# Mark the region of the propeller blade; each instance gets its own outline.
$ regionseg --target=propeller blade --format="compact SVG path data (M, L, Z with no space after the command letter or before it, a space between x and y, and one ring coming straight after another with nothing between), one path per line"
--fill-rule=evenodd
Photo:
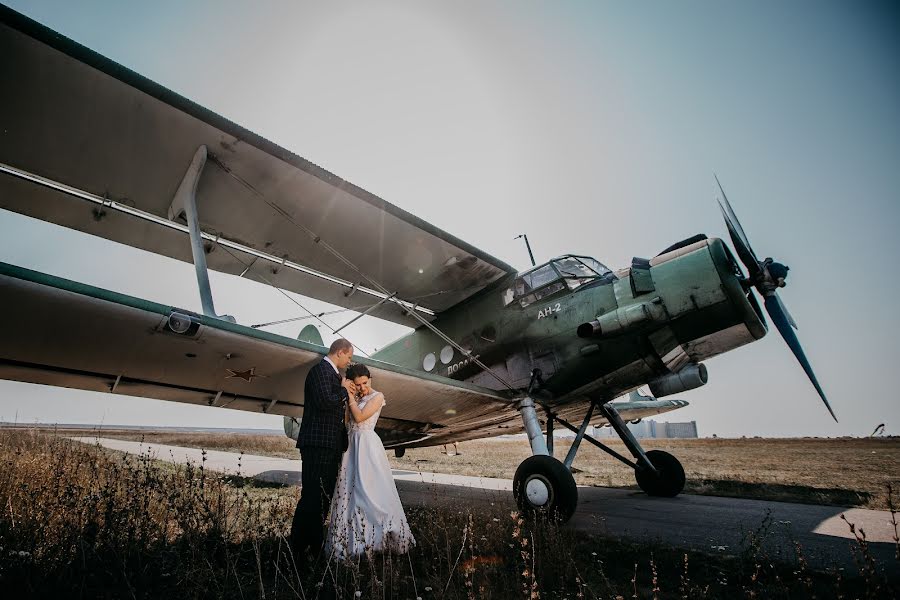
M786 317L788 321L793 328L799 330L798 326L796 322L787 308L783 301L777 293L774 293L773 296L775 300Z
M714 176L722 196L722 203L727 210L728 214L745 245L753 256L756 257L750 245L748 237L728 200L723 188L715 173Z
M829 412L836 422L838 421L815 375L791 326L789 315L782 309L784 305L780 301L775 293L765 297L764 302L768 314L809 378Z
M736 250L741 260L747 268L751 279L754 279L760 272L759 262L739 221L731 206L717 177L714 175L722 196L718 202Z
M743 264L744 264L748 271L749 278L754 281L756 277L761 271L758 262L755 261L755 257L745 244L733 224L724 206L719 201L719 205L726 223L728 231L736 251Z

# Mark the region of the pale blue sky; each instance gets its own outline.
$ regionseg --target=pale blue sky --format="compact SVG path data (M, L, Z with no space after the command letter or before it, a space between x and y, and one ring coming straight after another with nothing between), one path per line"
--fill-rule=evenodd
M841 422L833 423L778 334L708 362L710 384L682 396L693 404L669 416L672 420L697 419L701 435L866 435L880 422L900 434L900 412L893 387L900 286L892 269L898 253L900 166L900 79L897 14L880 3L813 2L477 3L399 2L376 3L214 2L8 2L9 6L269 139L510 263L525 268L528 257L515 235L527 231L539 260L568 252L588 253L616 269L697 232L728 237L715 202L713 172L717 172L758 253L775 257L793 268L782 296L800 324L799 336ZM199 310L192 267L0 211L0 260ZM281 424L271 417L0 382L0 418L43 421L264 426ZM296 316L300 311L269 288L222 275L213 278L217 307L247 324ZM371 321L352 328L350 336L368 348L381 346L404 329ZM299 326L276 330L295 336Z

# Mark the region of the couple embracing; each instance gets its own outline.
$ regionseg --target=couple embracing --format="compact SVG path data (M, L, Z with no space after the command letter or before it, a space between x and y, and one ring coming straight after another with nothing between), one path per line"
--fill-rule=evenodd
M381 440L375 432L375 425L385 402L384 395L374 390L370 373L364 365L350 365L354 347L344 338L332 343L327 356L310 370L306 379L304 409L297 444L301 454L301 495L292 523L291 540L296 562L306 565L308 549L316 555L324 542L326 556L344 559L375 551L403 553L415 544L404 513ZM328 530L323 540L325 516L330 513ZM341 376L341 369L346 369L346 377Z

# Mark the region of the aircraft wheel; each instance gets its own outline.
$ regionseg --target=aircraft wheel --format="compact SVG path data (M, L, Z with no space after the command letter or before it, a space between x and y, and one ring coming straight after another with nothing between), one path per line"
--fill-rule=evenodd
M651 496L668 497L675 497L683 490L686 479L683 467L676 457L666 452L659 450L651 450L645 454L653 466L659 471L658 475L647 469L639 468L634 471L638 485L646 493Z
M406 450L406 448L396 448L394 449L395 457L398 458L403 458L405 454Z
M577 489L573 476L559 459L544 455L535 455L527 459L520 464L514 476L513 485L514 496L521 511L530 516L545 515L565 523L574 513L577 502Z

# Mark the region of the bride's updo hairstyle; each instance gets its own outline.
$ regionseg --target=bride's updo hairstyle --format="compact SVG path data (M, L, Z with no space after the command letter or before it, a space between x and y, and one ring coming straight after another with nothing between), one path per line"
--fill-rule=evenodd
M371 379L371 375L368 369L365 365L361 364L351 364L346 370L346 378L352 381L359 377L365 376Z

